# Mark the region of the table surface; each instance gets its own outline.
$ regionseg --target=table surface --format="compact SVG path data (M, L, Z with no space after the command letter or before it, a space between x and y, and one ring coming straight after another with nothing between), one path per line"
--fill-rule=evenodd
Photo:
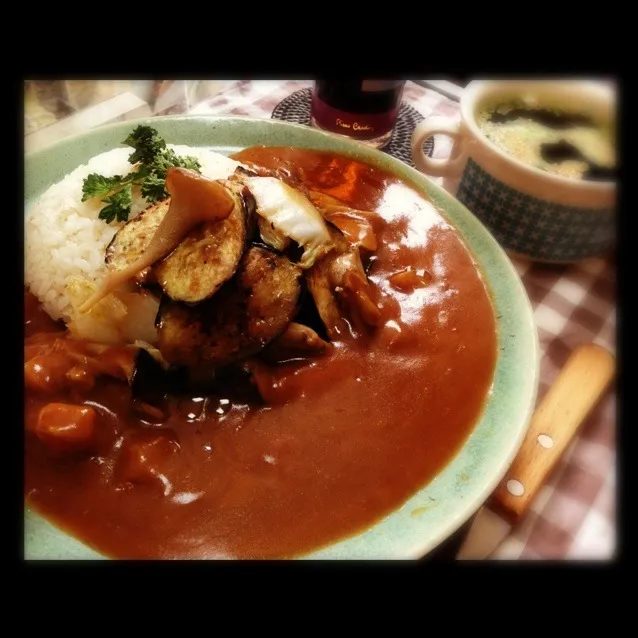
M293 91L312 86L311 80L219 80L99 81L25 81L25 150L30 151L46 146L68 135L111 122L165 114L239 115L269 118L276 105ZM603 560L612 558L616 549L616 392L613 386L591 414L533 502L529 511L490 559L558 559ZM532 302L542 354L538 400L542 398L572 350L581 343L596 342L615 353L616 337L616 257L611 254L570 265L545 265L511 257ZM403 99L426 117L434 114L459 118L458 92L449 81L407 81ZM462 540L466 526L430 557L453 556ZM450 139L437 136L434 157L445 157L450 151Z

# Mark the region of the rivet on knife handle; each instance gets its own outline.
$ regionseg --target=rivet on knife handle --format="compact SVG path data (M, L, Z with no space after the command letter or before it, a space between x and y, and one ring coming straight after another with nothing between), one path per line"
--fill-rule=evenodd
M521 517L581 425L613 378L615 365L614 357L608 350L595 344L587 344L578 347L571 355L558 377L541 402L535 412L522 445L511 467L493 496L494 504L513 524Z

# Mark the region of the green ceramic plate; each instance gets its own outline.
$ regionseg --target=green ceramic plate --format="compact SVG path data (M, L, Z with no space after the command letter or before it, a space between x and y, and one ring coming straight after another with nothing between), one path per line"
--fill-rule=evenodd
M429 195L462 234L488 282L497 316L499 351L492 391L481 419L459 452L436 478L391 514L365 532L328 546L307 556L312 559L414 559L423 556L457 530L481 505L502 479L521 443L536 399L539 365L538 341L530 304L520 280L508 257L481 223L460 203L417 171L387 155L346 139L302 126L264 119L178 116L146 120L170 143L204 146L226 154L254 145L293 146L336 151L386 167ZM25 165L25 198L27 207L50 185L93 156L116 147L137 122L130 121L103 127L66 139L55 145L28 156ZM104 558L27 509L25 513L25 559Z

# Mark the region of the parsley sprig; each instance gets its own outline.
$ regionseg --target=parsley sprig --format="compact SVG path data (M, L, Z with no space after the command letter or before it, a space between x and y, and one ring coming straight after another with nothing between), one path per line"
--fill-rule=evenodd
M166 143L154 128L139 124L123 143L136 149L128 158L129 164L138 165L136 169L123 176L118 175L107 177L93 173L84 178L82 202L97 196L106 206L99 212L99 218L109 223L115 221L127 221L131 212L132 198L132 185L141 186L141 194L150 203L164 199L169 195L165 188L166 172L173 167L181 167L201 172L201 166L196 158L189 156L178 156L173 150L166 147Z

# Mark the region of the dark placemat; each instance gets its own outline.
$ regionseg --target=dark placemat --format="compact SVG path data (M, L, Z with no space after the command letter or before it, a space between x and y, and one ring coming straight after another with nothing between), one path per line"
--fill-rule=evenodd
M414 127L425 118L419 112L407 103L402 101L399 114L390 142L381 150L401 160L410 166L414 167L411 156L411 138ZM276 106L272 113L271 118L310 126L310 113L312 96L311 89L307 88L296 91L289 95ZM434 149L434 138L429 138L424 145L424 152L431 157Z

